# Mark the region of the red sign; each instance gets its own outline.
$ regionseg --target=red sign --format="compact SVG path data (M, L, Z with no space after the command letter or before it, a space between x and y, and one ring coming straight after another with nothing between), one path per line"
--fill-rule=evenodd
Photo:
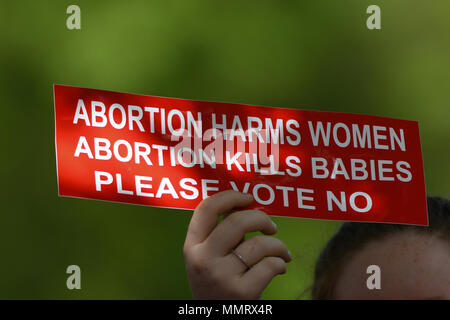
M264 210L270 215L332 220L363 221L427 225L426 196L418 122L357 114L312 111L215 102L198 101L113 92L59 85L54 85L58 183L60 196L78 197L170 208L194 209L202 199L220 191L231 189L252 194L254 198L252 207Z

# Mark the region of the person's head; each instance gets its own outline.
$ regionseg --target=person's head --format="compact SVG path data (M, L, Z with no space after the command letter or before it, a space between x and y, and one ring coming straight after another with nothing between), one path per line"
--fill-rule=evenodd
M437 197L427 197L428 207L429 227L391 224L346 222L330 240L320 255L316 264L312 294L312 299L450 299L450 201ZM371 265L375 265L380 267L381 289L369 290L366 283L371 274L366 269Z

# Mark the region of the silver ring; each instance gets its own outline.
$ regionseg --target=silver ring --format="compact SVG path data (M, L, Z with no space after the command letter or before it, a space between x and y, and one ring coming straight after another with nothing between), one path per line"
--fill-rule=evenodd
M233 249L231 252L248 268L246 269L250 269L251 267L249 265L242 256Z

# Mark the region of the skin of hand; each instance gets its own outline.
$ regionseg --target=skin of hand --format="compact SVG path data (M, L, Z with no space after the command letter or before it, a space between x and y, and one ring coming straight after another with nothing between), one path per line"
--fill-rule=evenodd
M277 227L267 214L259 210L253 210L233 211L239 208L244 208L253 202L252 196L235 191L227 190L216 194L203 200L196 208L189 224L183 250L187 272L194 299L259 299L263 291L275 276L286 272L286 263L291 261L291 255L285 244L278 239L268 236L277 233ZM245 233L261 231L264 235L259 235L244 241ZM225 218L218 224L218 218L222 214ZM244 259L245 263L241 261L238 255Z

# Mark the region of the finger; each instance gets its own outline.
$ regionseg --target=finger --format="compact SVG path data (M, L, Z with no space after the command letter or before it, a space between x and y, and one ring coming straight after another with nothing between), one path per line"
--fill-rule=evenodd
M235 253L236 253L242 257L247 265L252 266L262 260L263 258L273 256L282 258L286 262L291 261L291 256L289 251L285 244L280 240L276 238L272 237L264 236L254 236L254 237L241 243L238 247L234 249ZM240 267L241 271L246 271L246 266L242 263ZM237 259L232 252L229 257Z
M229 253L232 248L236 247L245 235L246 233L260 231L266 234L272 234L276 233L277 229L275 224L268 215L261 211L257 210L245 210L247 211L234 212L215 228L208 237L206 241L209 247L215 252L221 254Z
M223 216L222 223L224 219L225 219L233 213L237 211L238 210L234 210L234 209L224 214ZM243 236L239 242L240 243L244 241L245 241L245 236Z
M203 200L196 208L190 222L187 233L185 245L190 246L201 242L205 240L217 224L218 217L222 214L226 213L234 208L247 206L251 203L253 199L251 195L231 190L226 190L228 191L221 192Z
M244 286L248 288L259 295L260 295L274 277L279 274L284 274L286 271L286 262L282 258L278 257L266 257L255 265L245 273L242 275L241 280Z

